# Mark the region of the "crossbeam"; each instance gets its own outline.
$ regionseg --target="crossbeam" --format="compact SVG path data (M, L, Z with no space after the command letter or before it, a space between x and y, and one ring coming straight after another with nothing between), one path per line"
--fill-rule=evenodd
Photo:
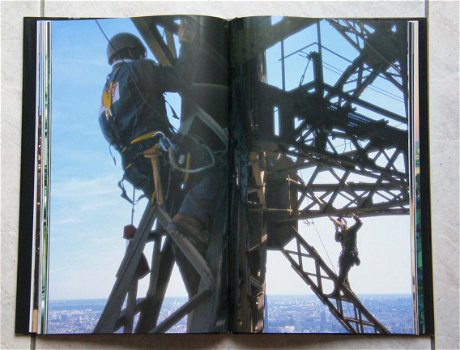
M350 288L340 283L337 275L331 270L312 246L308 244L296 230L292 228L293 239L297 248L296 250L289 250L282 247L278 248L291 264L293 268L323 303L328 307L330 311L341 324L347 330L351 333L376 333L385 334L390 333L364 306ZM324 280L331 280L339 286L339 293L334 296L328 295L324 287ZM344 305L349 304L352 308L351 313ZM307 264L305 259L310 259L314 264Z
M111 333L122 327L125 333L132 333L134 329L134 315L140 313L139 321L136 327L136 332L162 332L167 330L195 308L207 297L214 283L211 271L205 261L188 240L178 235L167 237L161 249L161 238L157 237L152 258L152 266L150 270L150 283L146 298L137 299L138 287L138 269L146 243L150 240L152 226L157 219L162 227L166 227L171 220L168 214L163 208L149 202L145 210L137 231L133 239L128 246L124 257L116 276L116 281L106 304L94 330L95 333ZM188 301L176 312L161 323L157 325L159 310L163 300L173 265L173 258L169 237L189 260L201 277L199 292ZM127 300L127 306L123 308L124 301Z

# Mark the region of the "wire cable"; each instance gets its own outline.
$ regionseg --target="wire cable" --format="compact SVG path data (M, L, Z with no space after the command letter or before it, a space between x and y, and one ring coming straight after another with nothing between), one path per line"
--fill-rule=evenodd
M313 220L312 219L311 223L320 241L331 265L332 269L333 270L335 274L337 274L331 259L325 246L317 228Z
M136 189L133 185L132 201L131 216L131 225L133 225L135 209L135 193Z
M302 84L305 77L305 75L311 60L311 56L309 56L308 59L306 66L300 79L298 87L299 85L299 88Z
M330 264L334 272L335 274L336 272L334 266L322 239L317 228L316 227L313 220L311 220L311 224L312 224L324 250L328 258ZM302 180L304 184L305 182L302 172L300 172L300 177ZM307 224L308 226L310 222L309 220L305 220Z

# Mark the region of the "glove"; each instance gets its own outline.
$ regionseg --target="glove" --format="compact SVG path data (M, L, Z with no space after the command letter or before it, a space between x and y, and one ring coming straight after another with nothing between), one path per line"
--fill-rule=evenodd
M198 23L193 16L189 16L188 17L184 17L181 21L178 31L179 42L182 44L191 44L194 40L196 36L198 29Z

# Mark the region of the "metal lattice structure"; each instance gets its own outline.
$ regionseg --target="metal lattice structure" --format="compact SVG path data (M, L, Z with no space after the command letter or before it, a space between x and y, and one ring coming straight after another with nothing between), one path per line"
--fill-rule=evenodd
M323 287L327 280L331 281L335 283L339 283L336 275L328 266L312 246L307 243L297 231L292 231L296 246L296 250L290 250L283 247L281 249L282 254L288 259L292 267L309 286L316 295L329 309L332 313L348 332L353 333L379 333L384 334L389 332L363 305L355 294L345 285L341 287L341 292L338 296L333 296L328 295Z
M212 254L224 250L222 233L226 231L226 219L221 217L218 224L213 228L213 236L207 256L208 265L199 254L184 237L167 235L164 229L171 220L169 215L163 207L149 203L140 222L136 235L130 242L116 276L116 280L106 305L94 331L98 333L110 333L121 330L125 333L163 333L167 331L184 317L189 314L188 332L209 332L214 331L226 322L219 317L219 309L221 303L222 283L216 280L212 276L220 276L223 258L222 254ZM177 245L189 259L201 277L198 292L174 312L160 323L159 316L174 263L173 244ZM138 286L139 280L149 274L149 287L144 297L138 297ZM149 265L144 254L145 248L148 243L154 243L152 259ZM151 230L156 222L156 230ZM137 315L139 320L134 322Z

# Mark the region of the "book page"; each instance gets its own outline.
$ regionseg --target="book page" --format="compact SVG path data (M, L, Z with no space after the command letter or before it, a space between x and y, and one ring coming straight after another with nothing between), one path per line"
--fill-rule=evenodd
M216 18L200 16L162 16L118 19L41 20L49 29L49 58L52 80L45 95L51 111L46 146L50 151L49 170L45 175L49 195L45 214L50 234L45 242L50 257L40 262L41 287L47 292L37 296L39 324L32 332L51 334L91 333L142 333L227 332L226 305L226 258L228 158L228 43L226 22Z
M419 101L414 102L414 88L418 91L419 85L408 86L420 72L407 59L415 57L408 50L408 20L386 20L323 19L286 17L250 17L231 22L232 54L234 128L241 144L235 156L237 187L242 203L237 212L240 239L251 243L237 247L248 253L240 259L240 287L252 291L247 294L239 293L241 307L236 311L243 319L235 331L242 332L289 333L338 333L423 334L427 332L425 321L430 320L418 297L423 280L432 278L419 268L416 282L416 266L421 264L421 232L416 235L415 214L415 141L418 137ZM427 235L430 227L419 228ZM426 293L430 293L429 283L424 285Z

